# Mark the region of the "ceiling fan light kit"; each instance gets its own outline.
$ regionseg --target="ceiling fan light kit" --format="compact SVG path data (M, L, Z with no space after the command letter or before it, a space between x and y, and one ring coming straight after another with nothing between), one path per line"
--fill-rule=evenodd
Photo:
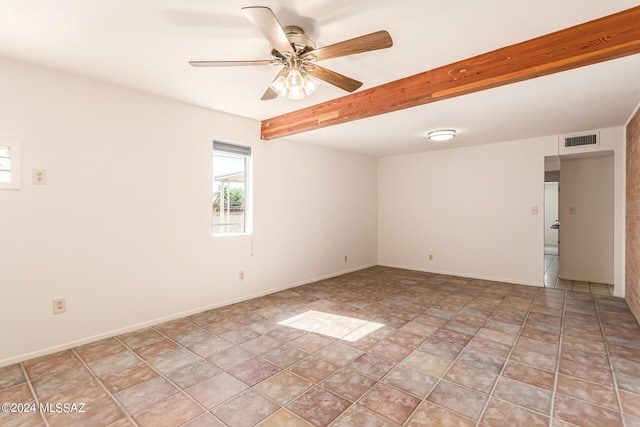
M438 142L442 142L452 140L456 135L456 131L453 129L439 129L441 130L436 130L428 132L427 136L429 140Z
M302 99L314 92L320 86L320 81L308 74L302 72L296 69L291 69L280 75L270 84L270 88L277 93L278 96L285 97L294 100Z
M282 28L272 10L266 7L243 7L242 12L270 43L271 59L250 61L190 61L189 64L195 67L247 66L258 65L283 65L282 69L264 93L261 99L266 100L282 97L294 100L304 99L318 88L321 80L351 93L363 85L363 83L317 65L317 61L371 51L390 47L394 44L388 32L380 31L351 39L317 49L315 42L308 37L300 27L290 26Z

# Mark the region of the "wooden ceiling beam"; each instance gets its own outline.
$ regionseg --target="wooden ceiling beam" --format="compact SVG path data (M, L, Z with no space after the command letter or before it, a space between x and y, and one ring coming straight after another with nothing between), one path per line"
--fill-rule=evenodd
M261 121L261 138L267 140L288 136L303 132L395 111L484 90L635 54L640 53L640 6L631 9L490 52L339 98Z

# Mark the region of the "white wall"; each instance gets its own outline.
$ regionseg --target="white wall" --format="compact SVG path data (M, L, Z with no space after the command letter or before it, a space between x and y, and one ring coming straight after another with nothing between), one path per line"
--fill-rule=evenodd
M384 265L404 267L441 273L535 285L543 285L544 246L544 156L557 154L557 140L554 136L530 140L437 151L384 158L379 160L379 191L378 262ZM532 215L532 207L538 207L538 215ZM428 254L434 254L434 261L428 261Z
M283 141L260 142L258 122L203 109L66 74L0 59L0 141L22 141L23 181L21 190L0 190L0 285L3 307L0 311L0 366L175 317L374 264L376 260L377 218L377 162L373 158ZM254 146L254 236L211 237L211 143L213 139ZM32 186L30 174L33 168L47 169L49 183L45 186ZM52 316L52 299L66 297L68 312ZM237 280L240 268L246 271L246 281Z
M560 259L560 277L564 279L585 281L610 284L614 282L614 158L612 153L607 156L567 159L562 159L560 212L561 224L560 236L562 248Z
M379 187L378 264L463 276L543 286L544 256L544 156L558 156L558 140L557 135L534 139L382 158L378 164ZM572 157L583 151L591 156L606 152L614 152L613 195L613 279L615 296L624 297L625 239L625 127L600 129L600 146L574 149ZM538 206L539 215L530 215L533 206ZM434 261L427 261L428 254L434 254ZM561 252L565 253L561 239Z

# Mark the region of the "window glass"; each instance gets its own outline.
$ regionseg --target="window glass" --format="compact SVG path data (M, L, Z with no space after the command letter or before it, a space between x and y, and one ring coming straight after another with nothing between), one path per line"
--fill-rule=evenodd
M224 143L214 142L213 149L213 182L212 203L213 235L238 234L245 234L250 232L249 178L251 161L251 148Z
M2 145L0 145L0 182L7 183L11 182L11 147Z

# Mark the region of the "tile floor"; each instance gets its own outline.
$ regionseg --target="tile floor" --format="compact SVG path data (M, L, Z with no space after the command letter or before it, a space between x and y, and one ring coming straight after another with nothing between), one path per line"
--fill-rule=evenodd
M544 281L546 287L568 290L572 290L580 292L587 292L605 295L613 295L614 290L614 286L600 283L580 281L576 281L561 279L559 277L559 257L557 252L549 251L545 247L545 270Z
M640 426L640 327L623 299L606 295L515 285L380 267L375 267L180 319L6 367L0 368L0 401L43 405L44 412L0 413L0 426L11 426L291 426L579 426ZM83 413L57 412L55 404L85 404Z

